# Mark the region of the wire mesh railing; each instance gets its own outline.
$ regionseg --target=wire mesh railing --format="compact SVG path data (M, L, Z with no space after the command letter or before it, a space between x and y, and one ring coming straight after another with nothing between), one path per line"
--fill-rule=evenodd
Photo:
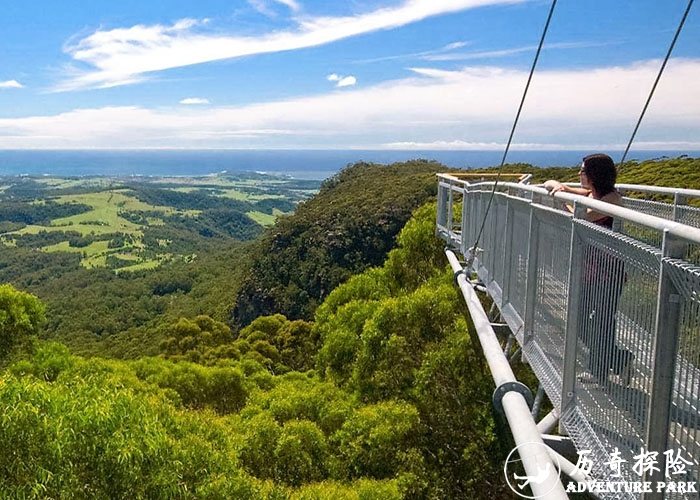
M570 436L578 451L589 451L593 476L602 481L663 484L657 492L620 491L599 493L601 498L699 498L693 491L671 491L664 485L699 482L700 438L700 266L700 228L700 210L689 201L700 192L623 185L625 208L565 193L552 197L541 187L506 182L498 185L488 214L486 208L494 183L474 182L443 173L439 175L437 235L463 255L496 304L553 405L560 411L561 430ZM586 207L615 217L614 231L585 220ZM471 248L484 216L486 220L478 248ZM562 209L565 202L574 205L574 213Z

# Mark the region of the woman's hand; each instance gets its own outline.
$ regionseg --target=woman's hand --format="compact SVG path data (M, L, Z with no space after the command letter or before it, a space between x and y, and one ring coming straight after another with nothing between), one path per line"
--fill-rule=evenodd
M567 191L567 186L560 182L555 180L549 180L544 183L544 187L548 190L550 195L554 195L557 192L563 191Z

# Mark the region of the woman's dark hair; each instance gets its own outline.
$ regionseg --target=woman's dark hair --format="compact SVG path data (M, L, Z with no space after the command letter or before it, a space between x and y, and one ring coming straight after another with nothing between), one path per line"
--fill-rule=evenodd
M615 190L615 185L617 173L614 162L610 156L600 153L589 155L583 158L583 170L596 193L600 198Z

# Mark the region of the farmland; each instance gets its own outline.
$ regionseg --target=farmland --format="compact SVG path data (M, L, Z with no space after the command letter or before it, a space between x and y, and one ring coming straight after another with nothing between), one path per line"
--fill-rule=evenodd
M230 240L248 240L258 235L264 227L273 224L279 216L291 212L296 204L314 194L320 184L316 181L301 181L283 177L252 173L236 175L224 174L201 177L137 177L119 178L97 177L76 178L30 177L0 177L0 240L6 247L21 247L47 253L64 252L80 256L80 265L86 268L106 267L120 273L154 268L165 262L181 259L194 259L203 246L215 245Z

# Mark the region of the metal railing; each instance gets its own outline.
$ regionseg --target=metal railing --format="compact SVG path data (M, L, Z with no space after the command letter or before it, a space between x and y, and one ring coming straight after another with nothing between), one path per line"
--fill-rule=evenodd
M654 492L600 492L600 498L697 499L698 493L656 491L659 482L695 482L699 481L700 439L700 231L700 209L686 202L700 196L700 191L624 185L618 187L625 197L625 208L562 192L551 197L542 187L510 182L499 183L489 204L494 186L493 182L472 182L454 175L438 175L437 233L452 251L462 255L472 267L464 271L477 276L493 300L560 417L560 432L568 435L579 453L589 450L590 474L600 481L633 483L643 481L655 482ZM584 214L588 208L614 217L613 230L588 222ZM478 248L471 247L486 217ZM563 206L573 206L573 214Z

